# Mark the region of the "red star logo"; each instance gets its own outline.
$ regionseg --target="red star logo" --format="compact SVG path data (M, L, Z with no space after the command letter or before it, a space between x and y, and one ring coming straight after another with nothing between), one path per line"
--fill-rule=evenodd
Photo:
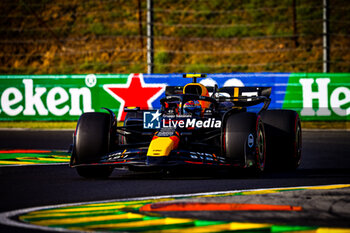
M143 109L147 109L152 108L152 102L160 96L164 92L166 84L145 84L142 74L129 74L128 80L126 84L107 84L103 86L104 90L114 97L120 103L120 107L118 113L118 120L124 120L126 114L124 111L124 107L134 106L135 107L139 107Z

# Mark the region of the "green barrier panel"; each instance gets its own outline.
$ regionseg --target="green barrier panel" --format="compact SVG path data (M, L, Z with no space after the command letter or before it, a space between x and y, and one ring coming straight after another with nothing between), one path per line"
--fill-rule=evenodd
M111 96L107 92L103 91L103 85L107 83L125 84L129 75L125 74L118 75L114 74L112 75L18 75L0 76L0 95L1 99L0 118L1 121L39 120L59 121L70 120L68 121L77 120L83 112L100 111L101 106L107 107L115 111L119 110L119 103Z
M283 105L283 109L292 109L298 111L302 120L320 121L337 120L350 120L350 73L334 73L330 74L318 73L292 73L290 76Z

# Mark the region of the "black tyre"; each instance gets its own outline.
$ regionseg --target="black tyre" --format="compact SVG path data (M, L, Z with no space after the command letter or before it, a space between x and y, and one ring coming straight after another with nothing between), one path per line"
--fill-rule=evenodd
M299 116L296 111L288 110L269 110L261 113L261 117L264 123L266 134L266 141L267 162L266 164L268 169L275 170L287 170L296 169L300 165L301 157L302 142L301 138L302 136L300 120Z
M101 157L109 152L114 139L111 139L112 124L112 120L110 115L106 113L94 113L84 113L80 118L77 125L75 141L74 146L74 152L77 164L89 164L98 162ZM101 178L108 177L114 169L109 166L90 166L80 166L76 167L78 174L83 177L90 178Z
M228 116L225 122L223 136L222 140L223 144L223 152L227 159L232 163L237 163L245 166L248 159L255 159L256 155L256 141L257 117L255 113L245 112L240 112Z

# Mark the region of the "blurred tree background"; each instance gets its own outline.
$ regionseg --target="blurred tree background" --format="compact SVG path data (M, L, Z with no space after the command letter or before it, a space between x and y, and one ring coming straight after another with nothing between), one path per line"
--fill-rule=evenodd
M322 15L323 9L322 0L169 0L154 0L154 73L196 72L322 72ZM0 74L66 74L147 72L146 49L146 0L0 0ZM348 0L329 0L330 72L350 72L350 6Z

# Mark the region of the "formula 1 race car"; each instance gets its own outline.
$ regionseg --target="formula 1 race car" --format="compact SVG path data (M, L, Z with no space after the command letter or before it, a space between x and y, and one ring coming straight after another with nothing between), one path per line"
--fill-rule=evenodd
M184 78L193 78L192 82L184 86L166 86L165 97L160 100L161 108L156 110L144 110L137 107L127 107L123 110L127 113L122 126L118 126L115 114L110 110L106 109L109 113L97 112L85 113L80 116L74 136L70 166L75 168L80 176L88 178L101 178L108 177L115 167L125 167L131 170L137 170L178 169L182 167L207 167L232 169L239 168L247 168L260 172L269 169L295 169L299 166L301 157L301 124L297 112L290 110L269 110L271 87L217 87L207 87L197 82L197 78L206 76L201 74L186 74ZM248 107L257 105L262 107L258 112L247 111Z

